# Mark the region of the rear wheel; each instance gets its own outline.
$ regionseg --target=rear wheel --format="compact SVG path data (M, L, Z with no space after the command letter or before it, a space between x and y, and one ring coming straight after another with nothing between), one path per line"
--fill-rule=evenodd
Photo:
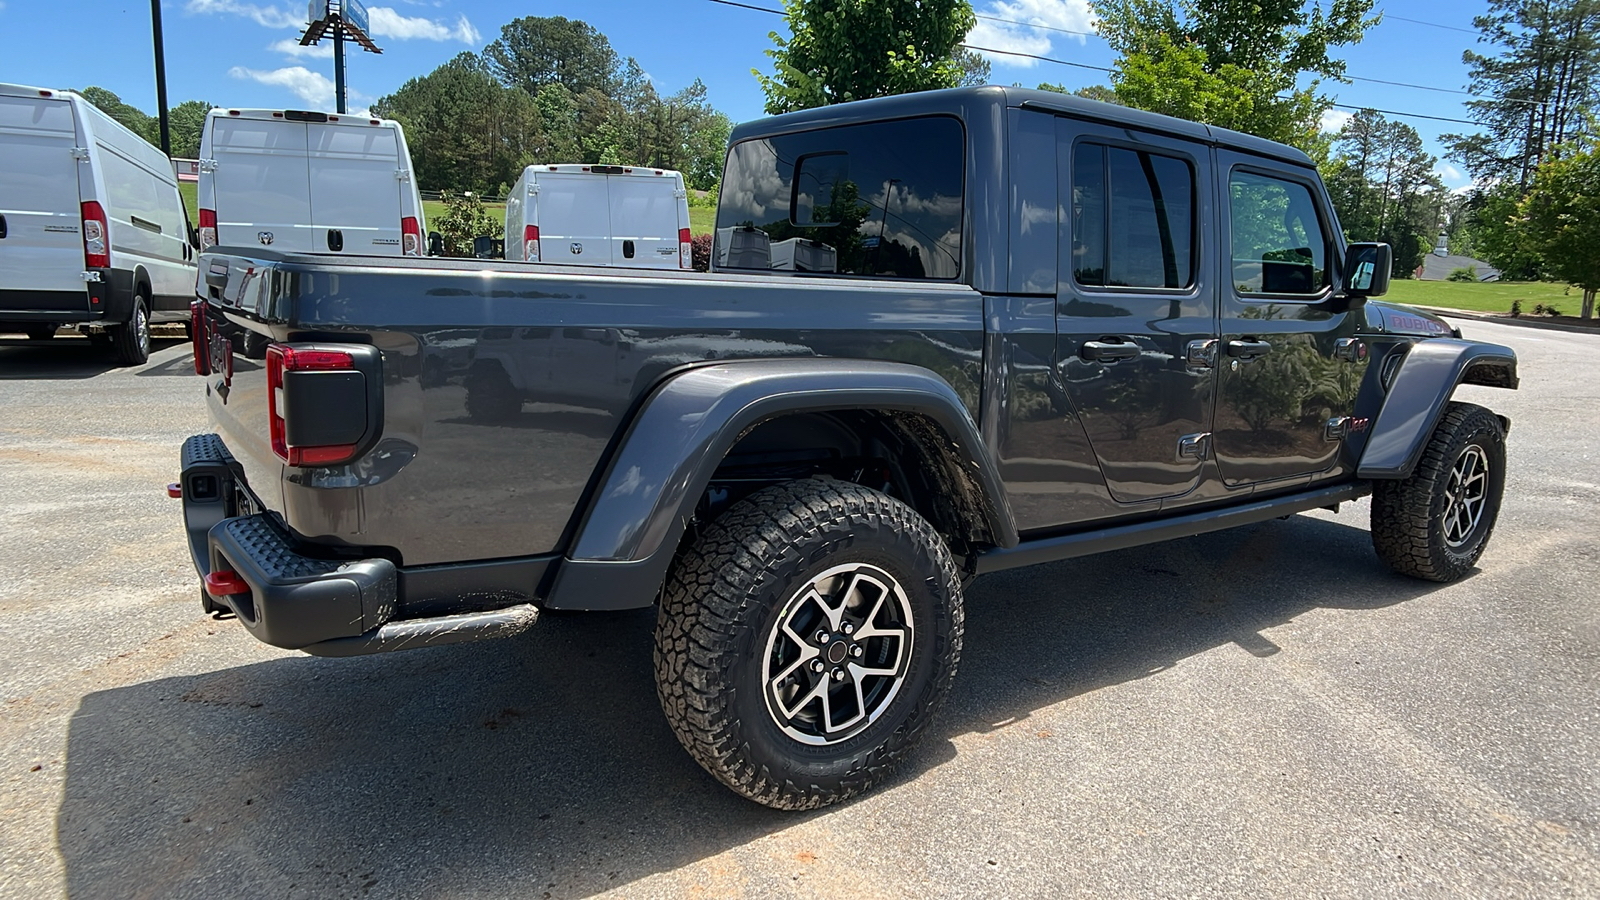
M1399 573L1437 582L1455 581L1471 570L1487 545L1498 515L1504 487L1505 463L1504 431L1501 422L1484 407L1452 401L1431 438L1413 474L1405 480L1376 482L1372 507L1372 539L1379 556Z
M940 705L958 666L963 626L961 581L943 539L912 509L891 497L848 482L795 481L765 488L731 507L682 555L663 593L656 635L655 663L658 692L667 718L680 742L706 770L736 792L775 809L810 809L841 801L881 782L910 753Z
M109 329L113 354L119 363L126 365L140 365L148 360L151 340L148 301L141 290L134 296L134 306L128 322Z
M24 332L29 340L39 341L48 340L54 338L59 327L54 323L38 324L30 325L25 328Z

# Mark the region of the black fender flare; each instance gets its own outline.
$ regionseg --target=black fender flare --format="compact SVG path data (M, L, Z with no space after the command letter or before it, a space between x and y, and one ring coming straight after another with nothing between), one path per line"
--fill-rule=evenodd
M1368 439L1357 470L1358 477L1365 479L1403 479L1411 475L1458 384L1476 384L1513 389L1519 387L1516 352L1502 345L1448 338L1420 340L1410 348L1401 362Z
M590 493L564 559L558 565L544 605L556 609L624 609L651 605L665 578L689 518L721 460L741 436L763 422L791 413L860 410L913 413L932 420L968 463L967 478L981 498L987 532L995 546L1016 546L1017 532L997 466L968 411L949 384L929 369L898 362L821 358L734 361L703 365L671 374L645 397L611 456L608 467Z

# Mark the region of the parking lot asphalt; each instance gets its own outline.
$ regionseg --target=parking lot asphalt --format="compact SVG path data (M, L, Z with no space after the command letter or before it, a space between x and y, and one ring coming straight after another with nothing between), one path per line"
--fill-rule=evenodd
M945 713L899 778L860 800L807 815L764 810L725 791L682 753L661 716L650 679L651 612L547 617L520 639L357 659L321 660L260 645L236 623L202 616L176 504L165 496L182 438L206 427L186 343L162 340L146 367L112 369L79 338L38 345L0 338L0 898L761 896L804 897L1600 896L1600 425L1600 337L1464 322L1468 336L1510 344L1522 357L1521 391L1462 390L1513 419L1504 513L1477 573L1444 587L1390 575L1369 549L1367 502L1178 542L987 576L968 589L967 649Z

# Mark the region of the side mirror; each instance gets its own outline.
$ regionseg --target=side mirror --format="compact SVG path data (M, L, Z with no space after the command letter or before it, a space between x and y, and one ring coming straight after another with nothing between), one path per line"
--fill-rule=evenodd
M1370 242L1366 243L1353 243L1348 246L1342 271L1342 292L1352 298L1379 297L1387 292L1391 276L1393 256L1391 246L1385 243Z
M427 252L429 256L444 256L444 241L441 233L437 231L428 232Z
M188 235L190 244L193 249L197 250L201 249L201 245L199 237L199 232L197 227L191 226L188 230Z

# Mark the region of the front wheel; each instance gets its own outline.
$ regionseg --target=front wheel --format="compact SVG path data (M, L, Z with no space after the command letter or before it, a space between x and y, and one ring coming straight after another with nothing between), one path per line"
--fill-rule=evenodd
M664 712L678 739L703 768L739 794L775 809L811 809L844 800L879 783L911 752L945 696L957 668L963 635L962 582L945 542L921 516L898 500L852 483L804 480L774 485L750 495L716 519L679 560L663 593L655 640L656 681Z
M1483 407L1451 401L1412 475L1405 480L1377 482L1373 496L1371 529L1373 544L1380 557L1397 572L1435 582L1453 582L1468 573L1484 551L1497 519L1504 487L1505 467L1504 429L1499 419Z

